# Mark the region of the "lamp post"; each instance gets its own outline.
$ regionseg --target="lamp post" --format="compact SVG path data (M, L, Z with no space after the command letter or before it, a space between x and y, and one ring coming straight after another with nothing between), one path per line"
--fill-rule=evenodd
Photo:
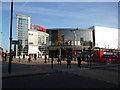
M11 12L10 25L10 54L9 61L8 72L10 75L11 71L11 67L12 55L12 49L11 51L12 45L12 25L13 13L13 0L11 0Z
M77 27L74 31L74 50L73 48L74 52L74 55L76 53L75 48L76 36L77 38L76 33L76 32L78 29Z
M44 50L45 48L45 59L44 63L47 63L46 59L47 61L46 50L46 44Z
M82 36L80 39L81 47L82 49L81 49L83 53L83 49L84 38Z
M92 62L92 55L91 57L92 52L91 51L93 47L93 43L90 41L89 40L90 48L90 69L92 65L91 60Z

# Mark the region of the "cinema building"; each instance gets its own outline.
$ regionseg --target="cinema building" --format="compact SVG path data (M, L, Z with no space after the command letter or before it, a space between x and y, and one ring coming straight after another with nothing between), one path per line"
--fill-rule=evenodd
M50 58L53 54L55 58L56 57L58 56L56 55L62 55L60 56L66 57L68 55L74 55L74 54L82 52L84 50L88 50L93 43L93 30L86 29L70 28L59 28L55 29L56 28L52 29L47 29L47 33L48 33L50 37L48 38L50 38L49 45L49 50Z
M49 47L49 53L51 57L51 54L54 54L55 58L58 55L60 55L64 57L67 57L64 55L74 55L78 53L82 53L81 52L89 50L92 47L109 48L110 49L120 49L119 46L120 48L119 42L120 44L119 40L119 36L118 29L110 28L99 26L93 26L88 29L71 28L67 28L47 29L47 33L48 33L50 37L49 36L50 40Z

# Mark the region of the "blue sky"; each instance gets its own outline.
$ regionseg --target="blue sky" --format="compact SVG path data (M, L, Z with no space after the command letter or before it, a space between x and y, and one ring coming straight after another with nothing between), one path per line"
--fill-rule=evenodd
M96 25L108 27L113 28L118 28L118 3L116 2L29 2L25 1L27 2L14 2L13 25L13 39L16 39L16 14L19 14L31 16L31 23L34 24L41 26L45 28L77 28L87 29L92 26ZM10 19L10 3L8 2L2 2L2 46L4 49L5 50L9 50L9 33L10 23L9 25Z

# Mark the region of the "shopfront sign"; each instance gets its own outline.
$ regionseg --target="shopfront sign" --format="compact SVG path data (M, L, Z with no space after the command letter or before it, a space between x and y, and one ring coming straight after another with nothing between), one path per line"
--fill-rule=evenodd
M30 24L30 28L33 29L40 30L44 32L46 32L46 29L40 26L32 24Z

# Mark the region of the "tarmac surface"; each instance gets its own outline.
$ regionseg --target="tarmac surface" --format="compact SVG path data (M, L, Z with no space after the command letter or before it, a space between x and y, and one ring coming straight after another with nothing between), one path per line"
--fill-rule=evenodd
M66 61L62 61L62 64L60 65L58 64L56 59L55 59L53 64L53 68L51 67L51 63L50 61L52 60L47 60L47 63L44 63L44 59L38 58L40 59L34 60L33 59L31 63L30 63L26 60L28 59L21 59L19 63L19 59L15 59L12 61L11 70L11 74L8 73L8 61L6 62L3 61L2 64L2 79L18 77L28 76L37 75L51 74L56 73L64 72L71 73L77 75L91 78L99 80L102 80L106 82L114 84L119 85L119 78L118 78L120 71L119 73L120 68L119 67L120 65L118 64L100 64L92 63L92 67L88 66L86 62L82 62L81 68L80 69L77 65L77 61L72 61L71 63L71 67L73 68L67 68Z

